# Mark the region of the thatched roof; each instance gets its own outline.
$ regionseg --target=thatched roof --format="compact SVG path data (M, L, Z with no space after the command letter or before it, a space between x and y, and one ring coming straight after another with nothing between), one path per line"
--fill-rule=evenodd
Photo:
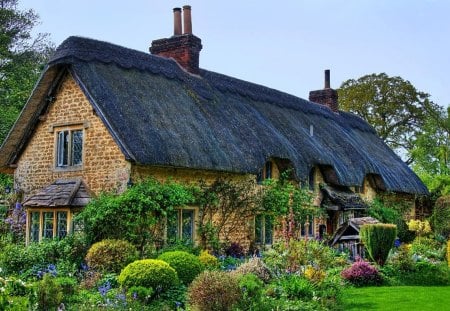
M26 199L23 203L24 206L29 207L84 207L90 201L91 197L87 188L83 181L80 179L74 179L72 180L58 180L46 187L42 189L36 194Z
M329 185L321 185L321 190L324 195L321 205L331 210L336 210L359 209L366 209L367 206L360 196L347 188L349 187L333 187Z
M179 167L257 174L269 158L276 158L290 161L299 180L307 181L311 168L315 166L333 167L337 184L348 186L360 186L367 174L380 175L388 191L422 194L427 194L427 189L410 168L377 137L373 128L355 115L344 112L334 113L326 107L279 91L202 69L198 76L190 74L181 69L175 61L95 40L76 37L71 37L62 43L49 63L13 130L0 151L0 167L15 163L30 135L40 114L51 101L52 93L59 74L67 69L76 80L120 147L127 159L139 164Z

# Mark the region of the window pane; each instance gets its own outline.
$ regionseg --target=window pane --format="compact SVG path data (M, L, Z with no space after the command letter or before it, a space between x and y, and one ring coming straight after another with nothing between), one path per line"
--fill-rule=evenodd
M182 239L185 240L193 240L194 232L194 211L192 210L182 210Z
M258 243L263 243L263 239L262 234L263 234L262 221L262 215L256 215L255 218L255 242Z
M314 220L313 216L309 216L308 222L309 220L309 225L308 232L309 236L313 236L314 234Z
M67 234L67 212L57 212L57 229L56 236L59 238L64 238Z
M72 165L81 165L82 163L82 157L83 137L83 133L81 130L77 130L72 132Z
M57 152L57 166L59 167L68 165L68 154L69 136L69 132L67 131L62 131L58 133Z
M273 228L272 217L268 215L266 215L264 216L265 220L265 244L272 244L273 236Z
M272 165L271 161L267 161L265 167L265 179L271 179L272 177Z
M178 210L176 210L169 213L168 212L167 219L167 238L168 242L172 242L178 239L178 231L179 215Z
M43 215L43 222L44 222L43 226L43 230L42 237L45 238L53 238L53 223L54 213L52 212L44 212Z
M30 242L38 242L39 240L39 234L40 216L40 212L31 212L30 216L30 229L29 227L30 236L29 238Z

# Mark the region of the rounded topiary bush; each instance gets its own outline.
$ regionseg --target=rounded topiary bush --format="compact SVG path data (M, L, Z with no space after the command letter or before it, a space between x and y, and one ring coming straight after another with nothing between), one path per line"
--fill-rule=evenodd
M134 245L125 240L105 239L92 245L87 254L85 259L87 264L91 269L103 272L113 272L117 273L128 264L138 259L138 253Z
M198 257L192 254L182 251L173 251L169 252L165 252L157 258L168 263L171 267L175 269L180 280L185 284L190 284L195 278L199 274L204 270L204 266Z
M237 277L229 273L221 271L204 271L192 282L188 289L187 298L189 304L193 310L203 311L218 310L231 310L240 300L242 296L239 286L239 281Z
M219 268L220 264L218 258L213 255L212 255L206 250L205 250L201 252L199 256L199 260L201 261L205 268L209 270L213 270Z
M118 280L121 286L128 288L135 286L139 286L156 289L164 291L177 285L179 281L176 271L165 262L161 260L153 259L145 259L143 260L138 260L126 266L119 275Z
M350 267L346 269L341 272L341 276L346 280L356 286L381 285L382 281L383 281L382 277L376 267L372 266L367 262L362 260L358 260L353 263Z

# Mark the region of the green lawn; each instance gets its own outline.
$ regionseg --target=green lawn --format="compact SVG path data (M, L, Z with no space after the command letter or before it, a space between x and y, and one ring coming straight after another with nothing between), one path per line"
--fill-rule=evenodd
M404 310L411 311L418 310L422 311L431 310L450 310L450 286L437 287L407 286L379 287L351 288L345 290L343 297L343 310L393 310L400 311Z

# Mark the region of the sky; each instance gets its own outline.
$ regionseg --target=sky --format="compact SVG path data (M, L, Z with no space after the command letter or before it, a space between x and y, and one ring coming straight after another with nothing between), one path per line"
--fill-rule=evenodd
M331 87L337 88L348 79L356 79L367 74L384 72L390 76L398 76L410 81L418 90L431 94L431 100L446 108L450 103L450 1L444 0L274 0L229 0L225 1L203 0L178 1L170 0L130 0L126 1L108 0L19 0L19 9L33 9L40 17L40 23L34 32L49 33L51 41L58 45L69 36L76 35L100 40L147 52L152 40L170 37L173 33L173 8L188 4L192 6L193 33L202 40L203 48L200 55L200 67L206 69L270 87L307 99L310 91L324 88L324 69L331 69Z

